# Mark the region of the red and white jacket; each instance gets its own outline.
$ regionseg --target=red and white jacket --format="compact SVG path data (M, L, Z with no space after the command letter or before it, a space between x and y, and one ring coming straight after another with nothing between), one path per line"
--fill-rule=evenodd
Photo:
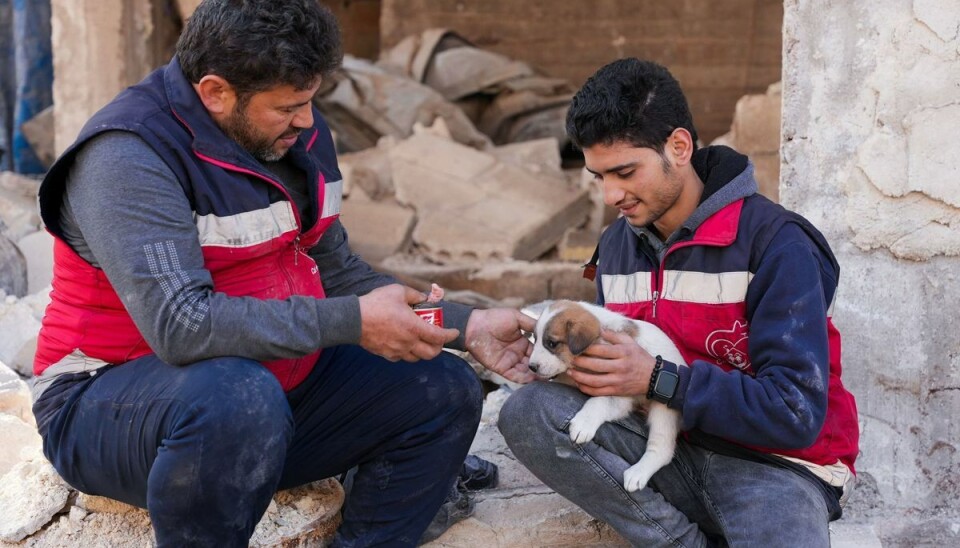
M153 352L136 326L103 271L84 260L62 238L59 215L67 175L78 150L92 137L107 131L120 130L135 133L153 149L173 171L190 202L206 269L211 273L214 291L231 296L281 300L298 295L323 299L325 295L316 263L306 253L339 216L342 185L328 131L320 116L315 114L316 126L304 132L289 153L291 160L307 173L310 193L318 213L316 222L306 231L298 210L280 181L234 143L227 143L174 61L153 73L142 82L124 91L89 121L78 138L49 171L40 189L41 212L48 229L55 237L53 290L39 337L34 369L35 376L73 353L111 364L120 364ZM304 356L265 362L286 390L296 386L307 376L321 350L317 349ZM147 252L164 269L171 256L160 242Z

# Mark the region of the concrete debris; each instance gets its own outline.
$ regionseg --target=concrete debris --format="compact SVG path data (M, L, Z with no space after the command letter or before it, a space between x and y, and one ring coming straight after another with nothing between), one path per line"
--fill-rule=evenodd
M69 494L69 488L42 455L34 455L28 460L20 462L0 478L0 540L7 542L18 542L38 531L66 506Z
M33 344L41 326L40 322L35 316L30 306L21 303L11 295L0 302L0 332L3 336L0 340L0 361L10 365L17 371L25 375L30 375L32 370L32 359L30 360L29 367L24 371L26 364L20 363L23 358L21 351L26 344Z
M416 208L419 219L412 237L420 253L438 262L517 259L526 260L536 259L555 246L567 227L582 225L590 208L588 193L570 185L565 177L539 173L499 161L497 157L432 135L414 135L389 150L397 201Z
M17 247L6 237L0 234L0 293L22 296L27 293L28 283L28 276L26 259Z
M351 240L351 249L370 264L377 264L387 257L404 252L410 247L411 235L416 224L416 214L412 209L402 206L391 200L382 202L355 200L351 199L342 201L341 212L341 220Z
M474 125L460 109L429 87L410 79L390 73L368 61L346 56L341 70L334 75L329 86L322 89L315 99L315 104L338 137L338 151L351 152L373 147L383 135L404 138L410 136L416 123L429 125L437 118L443 118L454 139L468 146L484 149L491 145L489 139L477 130Z
M411 278L434 281L449 291L472 290L503 303L511 303L515 306L560 298L595 301L596 293L595 284L582 277L582 270L579 264L554 261L531 262L511 260L482 263L461 263L440 265L421 259L399 256L392 256L381 263L381 268L391 273L404 275L403 280Z
M721 144L729 146L740 152L749 156L755 167L755 174L761 193L774 201L779 201L781 104L782 100L781 83L777 82L769 86L765 94L745 95L737 102L730 132L717 138L712 144Z
M54 107L50 105L21 126L22 132L27 141L30 145L37 158L45 168L49 168L52 164L56 156L54 138Z
M37 203L39 183L36 179L11 172L0 172L0 234L12 241L16 241L26 235L38 230L41 225Z
M0 361L0 414L14 417L32 425L34 424L31 394L27 385L15 371Z
M387 137L380 139L377 146L354 152L338 154L338 162L344 183L344 198L349 200L360 199L381 200L392 198L395 193L393 183L388 153L389 148L395 143L395 139ZM360 196L356 192L357 188L361 191Z
M566 80L549 77L539 74L527 64L500 54L478 48L460 35L448 29L434 28L405 38L392 48L381 53L378 65L436 89L446 99L454 102L467 113L478 129L498 144L553 137L564 147L568 142L565 131L565 119L566 111L574 89Z
M21 456L25 450L27 455L39 453L42 449L42 441L34 424L26 422L18 417L7 414L0 414L0 429L3 433L3 444L0 444L0 478L7 473L23 460Z
M53 273L53 237L45 230L40 230L29 234L19 239L16 244L23 257L27 272L27 283L26 294L32 294L38 293L51 284Z

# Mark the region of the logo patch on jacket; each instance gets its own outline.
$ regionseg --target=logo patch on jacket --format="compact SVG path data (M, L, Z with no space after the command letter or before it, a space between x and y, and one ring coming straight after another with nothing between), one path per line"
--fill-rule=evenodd
M716 359L718 365L727 364L740 370L748 370L751 366L748 354L748 327L746 322L739 320L735 320L733 326L729 329L718 329L709 334L706 339L706 350L709 355Z

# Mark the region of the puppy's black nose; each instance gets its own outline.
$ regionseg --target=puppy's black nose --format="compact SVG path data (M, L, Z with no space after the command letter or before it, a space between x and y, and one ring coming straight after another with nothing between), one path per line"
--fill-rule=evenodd
M531 363L529 365L529 368L532 372L537 373L540 365Z

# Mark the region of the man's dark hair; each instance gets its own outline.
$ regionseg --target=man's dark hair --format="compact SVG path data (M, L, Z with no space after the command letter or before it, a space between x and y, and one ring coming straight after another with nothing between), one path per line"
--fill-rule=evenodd
M196 83L205 75L214 74L227 80L241 98L281 85L289 85L299 90L305 90L316 84L318 77L326 76L339 66L343 58L339 26L333 14L317 0L204 0L189 18L177 44L177 55L183 72L191 82Z
M667 139L676 128L682 127L689 131L696 147L697 135L686 99L677 81L666 68L655 63L634 58L628 58L615 61L603 67L590 77L573 98L566 119L566 130L571 141L581 149L598 144L608 145L622 140L637 147L650 148L662 154Z

